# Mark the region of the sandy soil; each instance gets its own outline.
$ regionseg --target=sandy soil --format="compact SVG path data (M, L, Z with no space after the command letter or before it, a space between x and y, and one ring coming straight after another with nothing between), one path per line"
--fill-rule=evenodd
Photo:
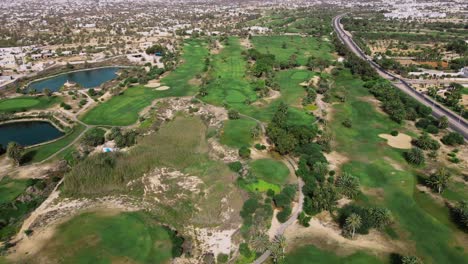
M233 252L236 248L232 241L232 237L238 229L223 230L219 230L207 228L196 228L195 231L196 236L200 243L202 248L203 248L209 252L211 252L216 256L221 253L229 255L232 250Z
M248 38L243 38L240 40L240 44L245 48L248 49L252 48L252 44Z
M152 88L156 88L160 86L161 86L161 84L159 80L150 80L145 86L145 87Z
M170 89L170 87L168 86L161 86L157 88L154 90L160 91L164 91Z
M312 243L320 248L331 249L341 255L348 255L353 253L358 250L372 251L377 253L405 252L404 248L405 246L389 239L377 231L373 230L367 235L358 235L353 239L349 239L342 236L340 228L332 219L328 212L322 212L310 220L310 227L304 227L296 223L286 230L285 235L287 241L289 242L287 250L289 250L301 245Z
M386 139L387 139L387 144L392 147L394 148L403 149L409 149L412 147L411 142L411 138L410 136L403 133L399 133L397 136L393 136L389 134L379 134L379 137Z
M326 158L329 162L329 168L330 170L334 170L338 172L340 170L341 166L342 165L349 161L349 158L346 156L342 154L335 151L333 151L329 153L324 153L324 154Z

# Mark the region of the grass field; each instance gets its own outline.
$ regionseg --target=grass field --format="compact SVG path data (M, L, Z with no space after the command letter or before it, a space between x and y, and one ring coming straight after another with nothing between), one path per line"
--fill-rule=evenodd
M185 42L182 57L183 63L179 66L167 76L161 80L162 84L170 87L170 89L165 91L158 91L158 97L181 96L194 95L198 91L198 87L189 83L189 81L197 75L202 73L204 68L204 60L209 54L205 41L198 39L190 39Z
M329 43L320 41L313 37L303 37L293 35L295 36L254 36L251 40L255 48L264 53L270 53L275 55L277 61L282 62L288 61L291 55L295 54L297 57L297 62L301 65L306 65L308 57L314 56L323 58L327 60L332 60L331 51L331 46Z
M131 125L137 121L139 112L145 107L151 104L151 102L157 97L157 91L150 88L147 88L140 86L131 87L124 91L123 94L112 97L111 99L97 106L86 113L81 119L84 122L91 125L100 125L123 126Z
M463 263L468 260L467 255L458 249L454 237L460 233L451 228L446 219L441 219L441 209L432 201L420 196L415 190L416 178L412 168L406 164L402 156L402 151L389 147L378 135L395 129L405 133L404 127L393 122L385 115L378 111L369 103L362 98L370 95L366 89L362 87L362 82L352 77L349 72L345 71L339 75L336 81L337 86L343 85L348 87L348 95L346 103L334 105L334 119L330 124L336 140L336 150L352 159L341 168L358 177L362 185L368 188L378 188L383 190L383 194L379 197L374 197L361 202L384 206L390 209L394 215L396 224L395 228L401 232L407 234L408 238L416 243L417 252L414 253L423 258L428 263ZM346 128L341 123L346 119L350 119L352 123L352 129ZM389 158L404 168L404 170L398 170L389 163Z
M295 250L286 256L285 263L292 264L307 264L311 263L318 264L339 264L343 263L350 264L365 264L384 263L375 257L367 254L363 252L358 252L348 256L344 257L338 256L331 252L321 250L313 246L306 246Z
M272 159L261 159L250 162L251 171L253 175L264 181L271 183L280 185L286 183L288 179L289 174L289 170L287 166L282 163L281 161L277 161Z
M173 243L173 232L157 224L147 215L139 213L97 212L95 213L84 213L59 226L57 231L53 237L46 243L41 251L40 255L30 259L28 263L47 263L42 261L66 263L93 263L97 264L114 263L170 263L173 256L172 252L175 245Z
M2 204L9 203L15 200L18 196L22 194L27 187L33 184L32 180L24 180L12 179L7 176L0 180L0 205Z
M256 182L247 184L243 184L240 186L251 192L266 192L271 189L272 190L277 194L280 193L281 189L281 188L279 185L268 182L260 179Z
M213 79L208 86L208 95L202 100L215 105L226 105L230 108L233 108L241 111L248 106L244 103L248 98L251 102L256 101L257 97L249 82L246 79L247 62L244 59L241 53L244 50L240 44L238 37L230 37L227 44L218 55L213 56L213 68L212 77Z
M44 160L66 146L74 141L80 134L85 128L83 125L79 124L73 128L72 132L66 135L62 138L58 140L51 143L31 148L26 150L24 156L24 163L32 163L39 162Z
M35 109L43 109L51 107L61 102L61 98L54 96L50 97L42 96L35 97L29 96L22 96L16 98L0 100L0 112L14 112L25 111Z
M236 120L229 120L225 121L220 141L221 143L231 147L239 148L243 146L247 146L248 147L252 145L253 141L251 134L251 129L257 126L255 121L248 119L238 119Z

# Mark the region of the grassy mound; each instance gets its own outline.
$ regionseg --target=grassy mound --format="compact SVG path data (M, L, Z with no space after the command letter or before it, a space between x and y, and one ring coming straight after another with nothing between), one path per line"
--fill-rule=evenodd
M71 263L167 263L180 252L180 240L176 239L176 234L172 231L155 223L146 215L142 213L84 213L59 226L56 233L41 251L40 256L29 261L33 262L47 259L52 262Z

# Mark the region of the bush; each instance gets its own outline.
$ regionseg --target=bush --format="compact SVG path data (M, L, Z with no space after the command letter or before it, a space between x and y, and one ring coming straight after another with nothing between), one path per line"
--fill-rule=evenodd
M439 131L439 130L435 125L431 124L427 126L425 130L429 133L433 134L437 134Z
M104 137L105 131L99 128L92 128L86 132L83 137L82 140L83 143L89 146L97 146L102 144L105 142L105 138Z
M252 256L253 252L249 248L247 243L241 243L239 246L239 250L240 254L246 257L247 258L253 257Z
M256 211L259 206L257 199L253 198L249 198L244 204L240 214L243 218L245 218L251 215Z
M63 102L59 105L66 110L69 110L73 108L69 105Z
M419 148L415 147L410 150L411 151L405 152L404 156L408 163L410 163L416 165L420 165L424 163L425 161L425 159L423 151Z
M440 144L435 140L430 137L427 133L423 133L419 138L412 140L412 144L416 146L421 149L426 150L437 150L440 148Z
M246 159L250 157L251 151L248 147L247 147L244 146L240 148L238 153L240 157Z
M229 258L229 256L227 254L221 253L217 255L217 263L227 263L227 262Z
M390 134L393 136L398 136L399 132L397 130L393 130L393 132L392 130Z
M454 220L463 230L468 231L468 201L459 201L457 205L452 209L452 215Z
M349 119L345 119L342 123L342 125L348 128L351 128L352 126L352 121Z
M275 193L274 190L270 189L268 189L266 193L268 197L274 197Z
M266 148L266 146L262 144L257 143L254 147L258 150L265 150Z
M241 162L237 161L233 162L232 162L228 164L228 167L234 172L239 172L241 171L243 167Z
M228 111L228 118L231 119L236 120L234 119L239 119L240 117L240 115L238 111L233 109L232 109Z
M298 217L298 220L301 225L305 227L309 227L310 225L309 223L311 219L311 217L306 215L304 212L301 212Z
M446 144L444 145L449 145L454 146L464 144L464 139L462 135L456 132L450 132L441 139L442 143Z
M291 210L290 206L285 206L282 211L281 211L277 214L277 218L280 223L282 223L286 222L291 214L292 210Z

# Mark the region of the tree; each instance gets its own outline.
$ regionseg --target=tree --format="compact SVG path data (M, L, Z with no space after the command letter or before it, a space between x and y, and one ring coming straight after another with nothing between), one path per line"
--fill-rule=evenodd
M435 140L430 137L428 133L423 133L419 138L412 140L412 143L419 148L425 150L437 150L440 148L440 144Z
M440 194L447 186L451 175L445 167L442 167L437 170L437 172L433 174L428 178L427 183L431 188L435 190Z
M405 158L408 162L412 164L419 165L423 164L425 161L425 159L423 151L419 148L415 147L410 150L411 151L405 152Z
M7 150L6 152L8 157L14 161L15 165L20 165L23 154L24 149L22 146L15 142L10 142L9 144L8 142Z
M401 258L401 264L419 264L423 263L419 260L420 259L414 256L405 256Z
M50 97L52 95L52 91L50 89L46 88L43 89L43 94L48 97Z
M455 220L459 226L465 230L468 230L468 201L459 201L455 207L453 208L453 212Z
M244 146L239 149L239 153L238 153L240 157L246 159L250 157L251 151L248 147L247 147Z
M443 116L439 119L438 124L438 128L442 129L446 129L447 128L449 123L448 122L448 118L445 116Z
M347 196L349 198L354 198L359 192L359 187L360 183L358 178L353 176L348 173L345 172L337 178L336 185L339 189L343 195Z
M105 140L104 135L104 133L106 132L99 128L91 128L90 130L85 133L82 139L82 142L87 145L90 146L97 146L103 144Z
M256 252L264 252L268 247L270 242L268 236L264 233L259 231L255 231L251 236L250 240L250 244L255 251Z
M230 109L228 112L228 118L233 120L241 118L240 117L240 115L238 111L233 109Z
M345 231L351 233L351 238L354 238L354 236L357 228L358 229L361 225L361 217L358 215L354 213L348 217L346 218Z
M285 240L284 236L280 235L275 237L274 241L270 244L269 249L271 253L273 260L274 263L278 263L282 261L284 259L286 243L286 238Z

